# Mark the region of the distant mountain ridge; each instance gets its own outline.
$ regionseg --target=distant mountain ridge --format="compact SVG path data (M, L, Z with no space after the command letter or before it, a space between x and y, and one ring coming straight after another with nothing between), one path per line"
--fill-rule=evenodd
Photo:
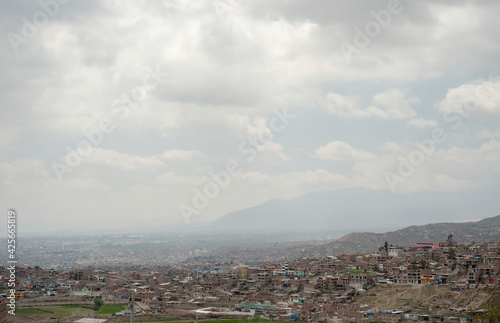
M477 222L453 223L436 223L418 226L412 226L391 232L379 233L361 232L348 234L333 242L313 247L304 251L304 256L323 256L346 253L370 253L375 251L387 241L389 244L401 246L413 244L417 242L436 242L445 241L451 233L453 236L453 240L459 243L466 243L475 242L479 243L487 241L500 241L500 214L498 216L487 218Z
M231 261L252 262L268 262L288 260L289 261L304 257L315 258L343 254L369 254L378 250L386 241L395 246L413 245L417 242L437 242L446 241L449 235L453 234L453 240L459 243L495 241L500 241L500 215L475 222L455 223L435 223L416 226L410 226L399 230L383 233L361 232L348 234L335 241L320 244L316 241L309 241L290 243L268 243L246 243L236 246L225 246L218 249L211 254L187 259L186 263L227 262Z
M420 192L408 194L399 194L388 191L359 188L314 192L289 200L270 200L257 206L230 213L213 222L209 229L217 231L246 232L285 232L326 231L342 233L363 231L380 232L393 230L411 225L419 225L429 223L447 221L460 221L473 218L483 218L499 212L500 206L495 195L496 190L491 190L488 195L483 195L480 199L471 197L470 192Z

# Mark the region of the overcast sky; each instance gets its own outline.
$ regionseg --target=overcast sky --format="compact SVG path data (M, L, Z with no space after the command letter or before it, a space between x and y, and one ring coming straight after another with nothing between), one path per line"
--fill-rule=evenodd
M8 0L0 2L0 201L1 209L15 208L25 230L51 230L105 226L132 226L210 221L232 211L250 207L275 198L290 199L312 191L358 187L393 191L400 194L425 191L470 191L479 196L498 187L500 167L500 3L496 1L300 1L296 0L136 1L26 1Z

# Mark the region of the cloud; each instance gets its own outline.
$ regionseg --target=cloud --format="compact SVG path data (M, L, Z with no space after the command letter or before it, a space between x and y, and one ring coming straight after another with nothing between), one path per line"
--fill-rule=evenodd
M403 181L395 184L396 191L405 193L423 191L451 191L463 189L471 189L494 182L500 172L500 143L494 140L489 141L476 148L466 148L456 147L436 149L432 154L423 154L424 158L420 164L414 166L410 161L410 155L421 150L412 145L403 146L392 143L385 143L383 149L389 153L380 155L373 159L357 161L353 166L353 173L352 180L360 186L378 189L387 189L388 185L384 174L390 172L401 177ZM400 171L401 167L405 170L405 176Z
M264 153L267 153L278 158L281 161L285 161L291 159L282 151L284 151L284 147L280 144L275 142L269 141L268 141L263 144L259 146L258 145L258 149Z
M40 178L47 177L48 173L45 168L42 160L38 159L18 159L10 163L8 162L0 162L0 178L2 177L8 179L19 179Z
M366 112L360 111L360 98L357 96L344 96L335 93L329 92L326 96L325 100L326 104L326 108L330 113L334 115L345 116L366 116Z
M189 160L194 158L197 157L204 156L202 155L204 154L199 151L195 150L189 150L176 149L172 150L168 150L163 152L160 156L162 159L171 160L169 159L178 160Z
M363 150L357 150L348 144L344 142L339 141L335 141L329 143L326 145L319 148L315 151L315 157L319 159L325 160L344 161L348 161L368 159L372 159L376 157L374 154Z
M311 189L321 189L342 188L351 186L354 183L349 183L349 179L345 176L340 174L336 174L331 172L324 169L317 169L303 172L293 172L289 175L291 179L298 178L302 185L312 185Z
M373 116L385 119L402 119L416 116L416 114L413 110L410 105L420 101L416 98L406 98L407 90L397 89L390 89L386 91L378 94L373 97L372 105L363 110L360 106L360 98L357 96L342 96L342 95L330 92L326 96L324 103L326 108L331 114L346 117L368 117Z
M418 128L432 127L436 127L438 126L438 122L436 120L430 119L427 120L421 117L421 118L412 119L406 122L406 124L417 127Z
M59 220L92 216L93 220L109 219L112 224L138 218L136 214L154 214L174 222L178 219L178 202L191 198L193 189L209 180L208 173L220 171L228 160L245 157L238 154L238 143L250 137L271 137L270 122L274 110L285 107L298 116L260 148L258 159L242 164L242 179L236 178L202 214L211 218L274 198L289 198L315 190L353 186L388 189L383 177L384 171L397 168L400 156L407 156L414 148L415 127L427 130L440 118L439 111L483 116L481 122L468 122L469 133L449 139L401 186L405 191L465 189L498 180L497 151L500 77L471 82L488 69L495 73L500 69L500 30L498 26L499 1L473 2L416 1L402 3L403 10L347 64L339 44L352 43L358 29L375 19L371 13L388 8L385 0L347 2L329 1L310 3L302 0L250 1L186 1L146 2L109 0L105 1L68 2L28 41L19 45L19 53L14 52L8 37L0 38L0 104L0 193L3 210L16 204L24 209L26 221L36 220L42 212L49 223L59 224ZM130 100L131 91L142 84L148 69L157 67L167 76L122 120L115 115L113 132L104 134L102 143L59 184L50 165L66 150L85 138L81 131L93 129L105 117L113 114L115 100ZM0 31L22 34L24 20L42 9L37 2L20 4L14 0L0 2ZM479 95L479 103L468 100Z
M481 139L500 138L500 128L499 130L489 131L484 129L477 132L476 136Z
M134 170L144 168L158 168L166 165L156 156L144 157L122 153L112 150L99 148L95 148L93 152L87 156L83 158L84 163L99 166L103 166L117 168L124 170Z
M500 77L496 77L488 80L481 80L467 83L455 88L450 89L447 91L445 99L439 102L438 105L439 111L447 113L457 113L465 117L471 115L497 116L500 115Z
M154 179L154 182L159 184L176 185L180 185L197 186L202 184L208 180L208 177L204 176L205 177L186 176L180 175L173 172L168 172L161 174Z
M417 103L420 101L416 98L406 98L407 90L395 89L392 89L376 95L373 100L373 105L369 106L366 110L370 115L374 115L384 119L399 119L412 117L416 116L416 114L411 107L410 104Z

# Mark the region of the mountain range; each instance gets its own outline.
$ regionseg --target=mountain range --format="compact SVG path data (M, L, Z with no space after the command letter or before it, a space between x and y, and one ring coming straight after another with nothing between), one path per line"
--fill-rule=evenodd
M480 199L472 199L470 192L422 192L407 194L400 194L387 191L358 188L339 190L314 192L289 200L270 200L260 205L230 213L213 222L208 229L217 231L232 232L291 232L331 232L339 236L346 233L363 231L382 232L393 230L413 225L419 225L436 222L462 222L481 219L491 215L500 213L500 206L494 190Z

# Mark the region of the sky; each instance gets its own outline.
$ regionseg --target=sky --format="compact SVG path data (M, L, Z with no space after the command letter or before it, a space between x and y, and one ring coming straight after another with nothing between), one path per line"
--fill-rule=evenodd
M499 188L500 158L500 3L496 1L312 1L298 0L80 1L58 0L25 1L7 0L0 3L0 209L16 209L21 230L40 231L185 224L212 221L234 211L258 205L270 199L291 199L310 192L358 187L408 194L416 192L468 192L478 198Z

